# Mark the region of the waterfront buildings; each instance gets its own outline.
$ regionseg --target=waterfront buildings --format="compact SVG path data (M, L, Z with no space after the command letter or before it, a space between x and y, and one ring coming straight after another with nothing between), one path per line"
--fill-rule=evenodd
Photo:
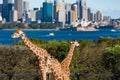
M94 22L95 20L95 14L93 13L91 13L91 21Z
M50 3L52 1L50 0L45 0L45 2Z
M30 10L29 2L28 1L24 1L23 4L23 10L26 11Z
M0 4L0 13L2 13L2 10L3 4Z
M2 22L2 17L0 12L0 22Z
M87 11L88 15L88 21L91 21L92 20L91 9L89 7Z
M12 0L3 0L3 5L7 5L8 3L12 3Z
M2 15L2 16L5 20L6 19L7 22L9 22L9 13L12 9L13 3L12 5L12 0L3 0L3 4L1 5L2 11L1 9Z
M69 18L69 24L71 24L71 23L76 21L75 18L75 11L71 10L71 12L70 10L68 14Z
M43 12L42 14L43 10L42 12L43 8L40 8L40 9L36 11L36 21L40 21L41 22L43 15L42 17Z
M12 3L9 3L4 5L3 3L2 12L2 16L4 20L5 18L8 23L10 21L9 16L10 18L10 14L9 14L12 9L13 5Z
M69 25L70 21L70 16L68 14L71 10L71 3L67 3L65 4L66 16L66 23L68 23Z
M75 3L70 3L66 2L63 0L54 0L54 4L51 0L45 0L45 1L42 6L38 8L33 8L35 9L31 10L30 7L29 1L24 1L23 3L23 0L14 0L14 3L12 3L12 0L3 0L3 4L0 4L0 12L2 16L3 19L6 19L7 22L13 22L17 20L15 19L22 20L23 20L23 22L27 23L40 21L41 22L56 23L62 26L63 28L64 24L68 24L68 25L74 22L83 20L97 22L105 20L110 20L108 21L112 20L108 17L104 17L103 19L103 15L102 11L98 10L98 11L93 13L91 9L87 7L87 5L86 0L77 0L77 2ZM15 9L13 11L12 8L14 5ZM16 15L15 14L17 13L18 18L15 18Z
M13 9L15 8L13 6L12 9L10 12L10 22L17 22L18 18L18 15L17 10Z
M43 3L43 17L42 21L45 22L53 22L53 3L52 3L48 0L47 1Z
M63 28L66 21L66 15L65 4L64 0L55 0L54 3L54 9L55 13L54 11L55 17L55 21L61 25Z
M77 4L73 4L72 7L73 12L74 10L74 21L76 22L78 19L78 5Z
M96 21L102 21L103 20L103 16L102 12L98 10L96 14Z
M87 15L88 17L87 13L87 9L86 0L78 0L78 14L79 20L83 19L87 21L88 20Z
M22 15L23 11L22 13L23 9L23 0L14 0L15 11L16 9L18 12L18 19L21 19L22 17Z
M28 23L36 21L36 11L32 10L28 10L30 11L26 11L24 12L25 22Z

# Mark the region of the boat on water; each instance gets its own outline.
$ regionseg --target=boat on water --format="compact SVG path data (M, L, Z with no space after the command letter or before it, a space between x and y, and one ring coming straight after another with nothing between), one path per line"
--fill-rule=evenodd
M49 33L49 36L55 36L54 33Z
M114 29L109 30L112 32L116 32L116 30Z

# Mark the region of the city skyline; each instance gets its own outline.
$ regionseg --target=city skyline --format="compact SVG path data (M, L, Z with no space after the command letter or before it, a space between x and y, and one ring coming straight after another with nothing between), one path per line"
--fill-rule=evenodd
M90 7L93 12L96 12L97 10L101 10L105 16L110 16L115 19L120 18L120 14L119 16L120 13L120 9L119 6L120 0L114 0L116 1L110 0L91 0L93 1L89 0L85 0L87 1L87 7ZM30 3L30 9L33 9L35 7L40 7L41 5L41 8L44 1L45 3L45 0L22 0L25 1L29 1ZM74 0L65 0L65 2L75 3L76 1L77 0L72 1ZM0 0L0 3L2 3L2 0ZM53 3L53 0L52 1Z

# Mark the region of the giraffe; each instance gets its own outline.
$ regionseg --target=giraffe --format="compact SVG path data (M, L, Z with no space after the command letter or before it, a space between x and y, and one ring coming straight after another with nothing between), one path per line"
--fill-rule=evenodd
M38 57L40 71L38 72L40 76L41 75L42 75L42 79L45 80L46 80L46 74L47 72L50 73L50 69L48 65L49 61L47 59L51 58L50 54L48 54L48 52L44 49L40 47L38 47L38 46L33 44L26 36L22 30L23 29L17 29L15 33L12 33L14 34L10 36L13 38L17 38L21 37L26 46Z
M41 72L43 80L46 80L46 72L51 72L53 75L55 79L56 80L70 80L69 76L63 71L61 65L58 60L52 57L51 56L46 50L42 48L37 46L38 45L35 45L27 38L25 34L22 30L23 29L17 29L16 32L12 33L14 34L10 36L13 38L17 38L21 37L26 46L37 56L38 56L39 64L39 65Z
M51 73L52 72L55 79L56 80L70 80L70 79L69 75L66 74L62 68L60 63L59 63L57 59L51 58L49 65L51 69ZM56 64L57 64L57 65L56 66Z
M70 71L69 66L71 62L73 54L75 47L75 46L79 46L79 43L76 41L72 41L74 42L70 42L72 43L69 51L67 55L63 61L61 63L61 67L65 72L67 75L70 75Z
M79 43L76 41L71 42L72 44L71 44L70 50L69 50L68 54L65 59L61 62L61 64L58 63L58 61L57 60L55 61L55 60L50 60L51 61L51 63L54 63L53 65L50 65L51 69L55 76L59 77L56 80L70 80L69 76L70 76L70 69L69 69L69 66L72 59L73 53L74 52L75 46L79 46ZM60 65L52 66L56 64L59 64ZM59 73L61 71L61 73ZM59 71L59 70L61 70Z

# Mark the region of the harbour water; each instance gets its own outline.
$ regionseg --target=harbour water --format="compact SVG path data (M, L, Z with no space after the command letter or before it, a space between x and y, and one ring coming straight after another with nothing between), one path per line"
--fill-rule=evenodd
M99 29L96 31L75 31L63 30L65 31L61 30L23 30L28 37L31 38L37 38L45 40L79 40L83 39L81 40L86 40L90 39L91 40L95 40L100 39L98 38L102 36L105 37L110 37L115 38L120 37L120 30L118 29L111 29L105 28L107 29ZM17 41L15 40L21 40L20 38L18 39L13 39L10 37L15 30L0 30L0 44L13 44ZM54 36L50 36L49 34L51 33L55 35Z

